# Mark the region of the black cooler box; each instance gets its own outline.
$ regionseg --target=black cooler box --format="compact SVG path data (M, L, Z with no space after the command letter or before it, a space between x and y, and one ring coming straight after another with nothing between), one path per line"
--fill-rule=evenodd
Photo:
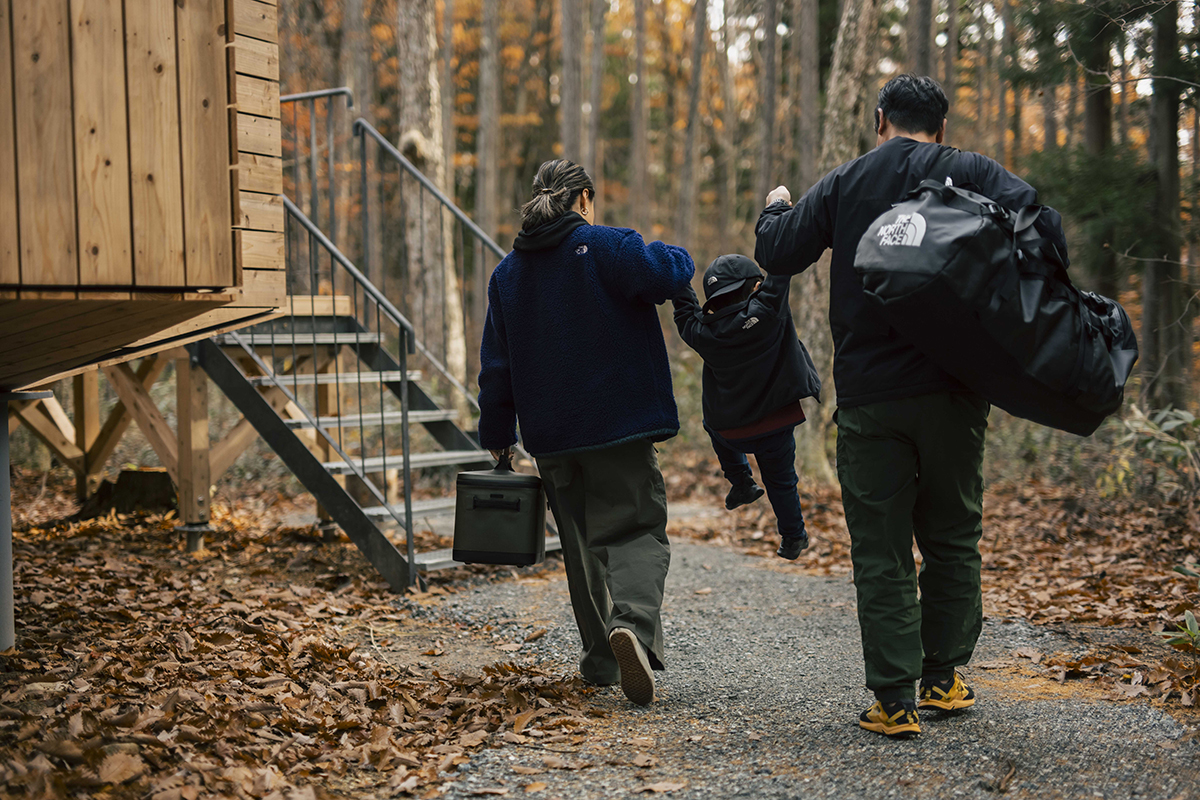
M545 554L545 521L546 499L541 480L538 476L516 473L512 468L510 459L504 458L494 470L465 472L457 475L456 510L453 549L453 559L460 562L525 566L543 562Z

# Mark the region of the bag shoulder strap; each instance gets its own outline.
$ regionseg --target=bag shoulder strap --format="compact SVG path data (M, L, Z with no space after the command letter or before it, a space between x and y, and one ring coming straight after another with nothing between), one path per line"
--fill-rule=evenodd
M945 182L957 160L959 152L956 148L945 148L939 154L925 180L932 180L945 186Z

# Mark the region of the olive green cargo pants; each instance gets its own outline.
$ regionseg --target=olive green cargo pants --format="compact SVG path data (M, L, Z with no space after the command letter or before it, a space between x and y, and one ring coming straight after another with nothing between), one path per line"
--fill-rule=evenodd
M982 465L989 404L980 397L967 393L939 393L838 409L837 466L850 538L867 685L882 701L914 697L914 682L923 677L942 679L969 661L982 627L981 562L978 544L982 531ZM917 577L912 550L914 535L923 560Z
M601 449L536 459L559 531L573 610L584 648L579 670L587 681L607 685L619 681L619 669L608 642L608 633L619 626L631 630L641 642L654 669L663 669L663 641L661 611L665 582L670 560L670 548L666 533L667 511L665 487L652 442L641 440Z

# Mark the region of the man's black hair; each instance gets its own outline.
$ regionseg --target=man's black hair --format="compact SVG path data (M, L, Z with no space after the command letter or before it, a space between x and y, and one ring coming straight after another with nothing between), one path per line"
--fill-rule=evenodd
M904 74L890 79L879 92L876 115L876 132L880 124L880 114L887 118L890 125L898 130L913 133L935 134L940 130L949 108L948 100L942 88L933 78Z

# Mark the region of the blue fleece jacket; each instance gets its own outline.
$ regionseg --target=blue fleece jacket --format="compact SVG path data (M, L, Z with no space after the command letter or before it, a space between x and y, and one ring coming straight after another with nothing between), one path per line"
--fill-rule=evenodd
M647 245L635 230L582 224L553 248L511 251L494 270L488 289L489 306L481 346L479 435L482 446L493 451L515 444L518 417L525 447L536 457L600 448L642 438L662 440L677 434L679 426L662 329L655 307L678 293L691 279L695 265L686 250L658 242Z

